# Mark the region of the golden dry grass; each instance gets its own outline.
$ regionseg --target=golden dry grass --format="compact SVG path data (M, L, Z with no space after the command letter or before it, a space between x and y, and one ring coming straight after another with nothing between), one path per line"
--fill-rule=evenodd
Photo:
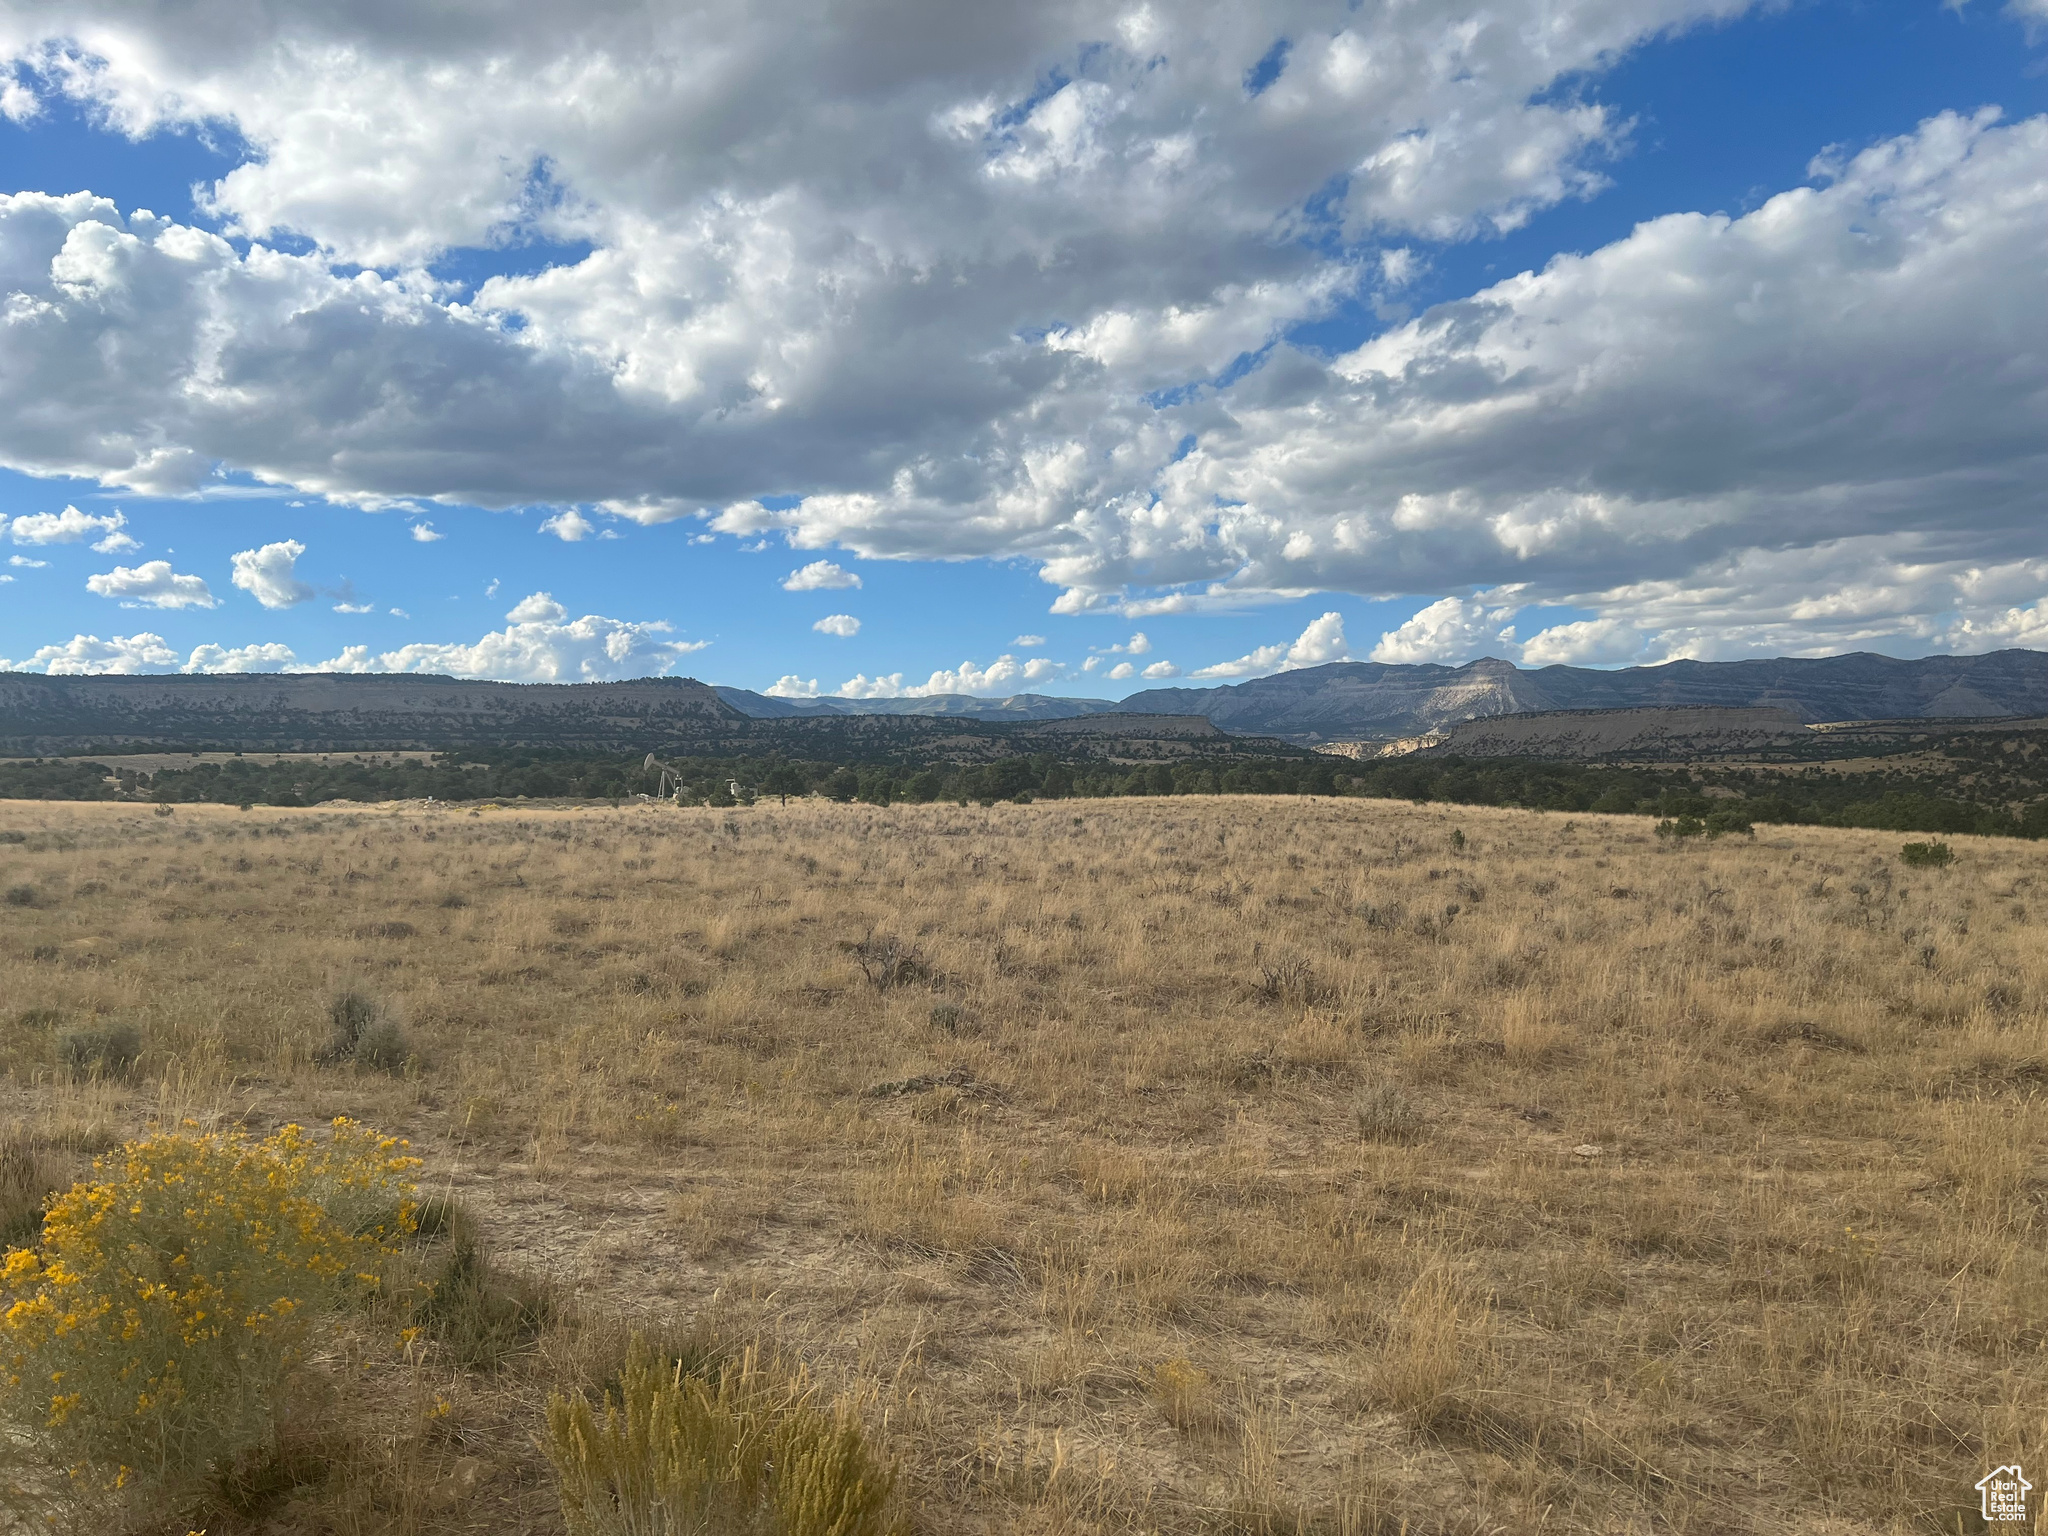
M34 893L0 910L0 1062L23 1144L86 1149L168 1113L272 1124L346 1113L413 1137L433 1185L477 1213L497 1262L547 1277L586 1315L688 1323L772 1349L856 1400L902 1464L905 1504L919 1530L949 1532L1951 1530L1975 1526L1974 1480L1999 1461L2048 1462L2048 1280L2041 1199L2048 1063L2048 848L1961 838L1952 869L1902 870L1896 836L1780 828L1704 846L1659 845L1644 820L1343 801L1193 798L994 807L291 811L0 804L0 887ZM526 1368L433 1377L438 1427L409 1503L295 1504L292 1529L559 1530L533 1437L555 1357L547 1340ZM402 1029L401 1071L320 1064L333 998L350 988L376 1001ZM66 1032L135 1027L143 1054L127 1073L61 1067Z

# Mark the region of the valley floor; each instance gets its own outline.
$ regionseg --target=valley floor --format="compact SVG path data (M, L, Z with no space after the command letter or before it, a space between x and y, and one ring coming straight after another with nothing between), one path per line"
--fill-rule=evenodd
M763 1343L855 1400L902 1468L903 1509L924 1532L1871 1531L1977 1528L1975 1480L2003 1462L2048 1463L2048 1269L2041 1198L2048 1137L2048 846L1959 836L1949 868L1902 868L1898 834L1770 828L1709 843L1660 843L1645 820L1347 800L1193 797L1026 805L339 811L0 802L0 1059L16 1136L89 1150L162 1119L270 1126L347 1114L413 1138L429 1185L475 1213L497 1264L552 1281L570 1311ZM560 1531L533 1432L566 1345L545 1335L495 1373L428 1356L432 1426L351 1404L365 1441L411 1434L404 1494L304 1490L249 1530ZM381 1065L320 1065L335 998L353 990L389 1025ZM135 1065L94 1076L77 1039L134 1027Z

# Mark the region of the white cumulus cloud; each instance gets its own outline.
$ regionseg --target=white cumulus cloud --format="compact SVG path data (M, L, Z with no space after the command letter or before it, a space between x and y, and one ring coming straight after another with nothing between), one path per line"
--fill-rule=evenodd
M89 576L86 583L87 590L99 596L119 599L124 607L152 607L161 609L210 608L219 606L205 581L197 575L175 573L168 561L156 560L132 568L117 566L113 571Z
M782 584L784 591L803 591L857 588L862 586L860 575L845 570L831 561L819 560L792 571Z
M28 514L14 518L8 528L9 535L16 544L39 545L79 542L94 535L115 535L126 525L125 516L118 510L108 514L87 514L68 504L61 512Z
M271 7L207 0L173 10L25 0L0 18L0 50L15 66L0 112L21 118L60 98L119 133L212 127L259 149L200 189L204 219L185 225L72 189L0 197L0 281L10 330L0 382L0 465L174 496L215 493L220 469L359 506L590 507L644 525L680 519L823 556L1030 561L1059 592L1057 610L1138 616L1337 592L1427 597L1508 588L1622 628L1555 634L1541 654L1610 655L1633 630L1650 656L2005 634L2048 588L1981 600L1969 572L2019 567L2037 549L2048 365L2040 254L2048 240L2048 120L1951 115L1838 157L1739 216L1674 208L1619 239L1434 308L1335 358L1287 342L1291 328L1357 305L1392 317L1436 242L1488 236L1598 188L1629 127L1599 99L1602 76L1643 42L1748 10L1747 0L1453 0L1441 5L1026 3L996 9L858 0L838 9L628 0L600 7ZM423 275L444 253L534 240L576 253L463 295ZM1278 38L1289 48L1263 90L1244 83ZM15 519L13 538L71 515Z
M446 536L435 529L430 520L418 520L410 525L409 532L411 539L416 542L427 543L441 540Z
M265 608L283 609L308 601L316 595L314 588L295 576L296 561L305 554L305 546L296 540L284 540L234 554L231 559L233 586L252 594Z
M225 647L215 644L204 644L194 649L180 670L186 673L225 674L275 672L284 670L297 660L292 650L282 643L258 643L235 647Z
M9 75L0 86L0 115L19 126L25 126L39 116L42 109L39 97L18 78Z
M664 622L630 622L594 615L571 618L567 609L545 591L529 595L507 612L507 626L472 643L415 643L379 653L364 645L346 647L341 654L309 669L318 672L361 673L419 673L525 682L609 681L668 674L685 655L704 648L709 642L668 641L671 626Z
M839 696L854 698L891 697L922 697L957 694L1004 696L1056 679L1064 669L1057 663L1046 658L1020 659L1006 652L985 666L967 660L958 667L934 670L923 684L905 684L902 672L873 677L861 674L845 682L836 691Z
M809 699L819 697L819 686L816 679L804 679L794 674L785 674L774 683L762 691L767 695L773 697L797 699Z
M905 690L903 683L903 674L899 672L871 677L865 674L859 674L843 683L835 691L836 696L855 699L898 697L917 690Z
M579 542L597 533L597 526L574 508L568 508L546 519L540 526L540 532L551 534L565 542Z
M1666 0L1351 8L1310 0L1133 7L1124 0L1037 1L970 16L933 0L839 9L631 1L595 8L265 10L214 0L171 11L26 0L0 30L28 94L62 96L119 132L219 126L259 150L199 190L208 228L139 214L80 193L18 194L0 213L0 281L14 303L8 375L0 384L0 462L179 496L206 492L223 465L294 490L387 507L435 497L493 506L582 505L648 523L712 512L717 525L887 556L1128 560L1173 581L1175 534L1132 541L1155 473L1203 411L1156 411L1150 391L1202 385L1304 321L1402 282L1400 231L1457 239L1514 227L1536 210L1593 190L1624 129L1592 84L1638 42L1746 8L1746 0ZM443 253L532 239L587 249L539 272L494 278L460 300L420 273ZM1289 40L1284 70L1256 95L1243 82L1277 37Z
M42 672L51 675L123 675L172 671L179 666L179 657L161 637L148 631L131 636L116 636L106 640L80 633L67 642L42 647L22 661L0 662L0 671Z
M1561 624L1541 630L1520 647L1521 664L1535 668L1554 664L1585 665L1626 664L1644 659L1644 635L1621 619L1602 619Z
M1128 641L1101 648L1098 653L1103 655L1116 654L1143 655L1149 653L1152 648L1152 643L1146 634L1141 631L1132 634Z
M1395 629L1384 633L1368 656L1371 661L1390 664L1461 663L1479 654L1505 655L1512 660L1519 651L1508 622L1516 610L1512 605L1490 604L1477 598L1444 598L1425 607Z
M1198 669L1189 675L1200 679L1250 677L1349 659L1342 616L1331 610L1311 621L1294 641L1263 646L1237 659Z
M826 634L842 638L851 638L859 633L862 622L855 616L844 614L833 614L820 619L812 625L813 630Z

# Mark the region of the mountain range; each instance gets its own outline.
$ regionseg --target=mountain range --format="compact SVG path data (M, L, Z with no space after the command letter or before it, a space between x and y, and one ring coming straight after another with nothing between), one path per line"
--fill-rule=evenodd
M57 755L123 745L223 744L238 749L353 751L488 742L633 750L637 744L685 736L743 718L706 685L691 679L656 678L614 683L520 684L407 675L56 676L0 672L0 754Z
M1805 723L1879 719L1981 717L2048 713L2048 652L2010 650L1974 656L1936 656L1907 660L1872 654L1730 662L1683 661L1609 671L1559 665L1527 671L1492 657L1459 666L1342 662L1284 672L1234 685L1151 689L1118 701L1025 695L996 700L957 695L888 700L832 698L786 701L727 687L716 690L724 701L753 718L864 713L951 714L986 720L1063 718L1113 711L1205 716L1230 733L1272 736L1300 744L1387 740L1419 735L1467 720L1543 710L1720 707L1784 709Z
M411 675L63 676L0 673L0 753L53 755L120 744L231 742L251 747L333 750L489 743L633 750L728 734L750 721L755 735L770 722L887 715L1029 726L1108 713L1202 717L1232 735L1272 737L1301 746L1405 739L1477 719L1541 711L1703 707L1783 710L1798 722L2048 715L2048 652L2009 650L1982 655L1898 659L1867 653L1822 658L1721 662L1684 661L1611 671L1559 666L1528 670L1489 657L1461 666L1334 663L1211 688L1154 688L1117 701L1022 694L999 700L956 695L894 700L785 699L678 678L579 684L514 684Z

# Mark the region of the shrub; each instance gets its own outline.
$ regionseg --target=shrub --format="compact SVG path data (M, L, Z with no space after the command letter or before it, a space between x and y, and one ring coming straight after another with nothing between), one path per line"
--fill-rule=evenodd
M76 1076L98 1078L124 1076L140 1057L142 1045L139 1033L132 1025L123 1024L102 1028L66 1032L58 1042L59 1062Z
M1213 1379L1209 1373L1194 1366L1184 1358L1177 1357L1155 1366L1150 1384L1152 1393L1166 1419L1174 1428L1186 1432L1201 1428L1221 1428L1222 1418L1215 1397Z
M546 1448L559 1480L563 1514L570 1536L637 1536L644 1532L759 1532L771 1536L884 1536L897 1528L887 1514L894 1478L870 1452L858 1422L848 1410L821 1413L799 1385L771 1382L747 1359L723 1369L713 1384L664 1363L636 1339L616 1398L607 1391L601 1413L582 1395L552 1397L549 1404Z
M1710 812L1704 821L1705 834L1711 839L1730 834L1754 835L1752 819L1742 811L1724 809Z
M843 941L841 947L851 954L869 984L879 990L931 980L931 970L921 953L913 946L893 936L870 934L858 942Z
M356 1048L355 1059L359 1065L401 1076L414 1057L409 1039L395 1021L385 1018L375 1023L364 1033Z
M415 1054L402 1028L388 1016L380 1004L363 993L351 990L338 995L329 1006L331 1033L328 1044L314 1056L317 1064L336 1065L348 1062L397 1075L402 1073Z
M1669 819L1658 822L1655 828L1655 834L1659 839L1682 840L1703 836L1709 829L1701 819L1692 815L1681 815L1673 819Z
M1328 993L1318 980L1312 961L1300 956L1289 956L1260 964L1260 978L1253 986L1253 992L1263 1003L1286 1003L1306 1007L1324 999Z
M1381 1080L1367 1086L1356 1103L1355 1116L1361 1140L1385 1142L1403 1141L1413 1138L1421 1128L1421 1117L1399 1084L1389 1080Z
M366 1032L381 1016L381 1009L375 1000L361 993L352 990L341 993L333 999L328 1009L332 1032L328 1045L315 1058L324 1064L353 1059Z
M353 930L353 936L359 939L401 939L415 937L418 929L410 922L395 920L360 925Z
M1944 867L1955 861L1952 849L1946 842L1917 842L1903 845L1900 856L1903 863L1913 867Z
M31 908L38 904L38 893L32 885L18 884L7 888L4 895L5 902L8 906Z
M72 1509L126 1505L162 1513L274 1443L278 1407L323 1315L375 1280L410 1219L411 1159L401 1143L339 1118L328 1143L318 1143L295 1124L258 1143L236 1134L185 1131L154 1135L95 1162L92 1176L49 1205L40 1251L12 1250L0 1272L12 1302L0 1322L0 1403L14 1448L42 1474L49 1502Z

